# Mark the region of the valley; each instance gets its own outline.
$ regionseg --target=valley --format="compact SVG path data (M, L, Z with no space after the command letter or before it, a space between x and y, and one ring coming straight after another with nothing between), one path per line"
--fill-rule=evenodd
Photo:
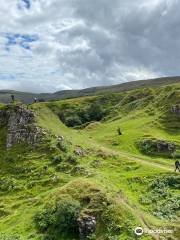
M19 101L10 104L0 103L0 240L76 240L80 239L99 240L132 240L136 239L149 240L155 239L166 240L178 240L180 236L180 173L174 171L174 164L180 157L180 86L178 82L168 83L157 86L148 86L116 92L106 92L73 98L26 104ZM133 230L138 226L149 231L138 238ZM167 229L170 233L155 234L152 230Z

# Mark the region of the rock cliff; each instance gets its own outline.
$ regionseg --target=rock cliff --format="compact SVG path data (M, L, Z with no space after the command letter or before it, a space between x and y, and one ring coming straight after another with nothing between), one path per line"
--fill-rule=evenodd
M4 109L0 110L0 127L6 127L7 131L6 138L6 148L9 149L15 145L19 143L26 143L30 145L32 145L41 141L43 134L43 133L42 129L36 126L35 121L35 116L33 112L26 107L22 105L18 105L16 106L9 106Z

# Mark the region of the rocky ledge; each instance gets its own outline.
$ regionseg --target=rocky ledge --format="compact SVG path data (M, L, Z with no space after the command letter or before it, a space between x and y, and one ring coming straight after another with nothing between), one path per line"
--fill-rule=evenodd
M88 239L94 232L95 234L96 228L96 218L93 216L83 216L78 219L79 231L80 235L80 239L83 240Z
M171 107L171 112L176 114L179 115L180 115L180 105L177 104Z
M6 127L7 131L6 140L6 146L7 150L8 150L15 145L19 143L26 143L30 145L34 145L36 143L40 142L44 134L41 128L37 127L35 123L35 116L33 112L26 107L22 105L19 105L15 106L8 106L4 109L0 110L0 127Z
M153 138L144 138L140 140L139 141L137 145L138 147L143 153L153 155L159 155L163 156L170 157L175 153L177 148L179 148L178 144L164 140Z

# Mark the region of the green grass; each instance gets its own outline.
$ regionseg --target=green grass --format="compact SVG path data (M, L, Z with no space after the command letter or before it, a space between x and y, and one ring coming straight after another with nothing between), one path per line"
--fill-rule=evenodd
M154 193L149 188L152 181L158 177L164 181L168 176L179 177L178 173L174 174L174 160L166 157L144 155L137 147L136 142L143 137L150 137L175 142L180 142L180 129L178 125L179 117L170 113L171 105L179 103L179 84L168 87L162 87L158 89L149 89L130 91L125 93L93 97L66 100L49 103L43 103L33 104L28 106L36 115L37 125L49 131L49 141L40 146L36 149L32 149L25 145L16 146L7 154L5 147L6 127L0 127L0 162L1 166L0 175L4 190L0 189L0 240L2 232L10 236L10 240L16 239L11 235L18 235L22 239L31 239L38 240L43 239L33 220L34 216L42 209L46 202L58 194L63 195L67 194L80 201L84 198L92 197L92 190L102 189L107 198L112 200L111 208L105 208L103 215L107 222L99 221L95 239L100 240L110 239L111 235L115 234L114 239L128 240L135 239L133 229L137 226L142 226L149 229L164 228L173 228L175 232L171 239L179 239L178 233L180 224L179 211L176 211L171 219L166 217L160 218L152 212L158 203L146 204L142 203L141 199L146 200L146 194L149 190L149 197L152 198ZM62 110L62 105L66 106L75 113L82 107L86 108L94 101L101 105L109 113L101 122L91 123L87 126L78 130L65 126L60 120L58 115ZM63 136L67 151L57 148L56 136ZM167 185L166 187L170 195L177 197L180 192L178 188L174 190L173 186ZM113 222L117 225L121 225L122 231L116 235L108 221ZM102 203L96 197L90 211L95 212ZM60 155L63 156L63 163L52 163L52 158ZM82 156L75 156L74 150L80 147L85 154ZM76 157L77 162L69 164L68 159L70 155ZM73 240L72 236L59 236L58 240ZM153 235L143 235L142 240L154 239ZM117 130L120 126L123 135L118 135ZM156 193L162 205L165 204L162 198ZM171 122L171 127L167 125L167 121ZM170 201L170 196L167 196L166 201ZM64 171L62 167L67 166ZM172 91L177 93L172 95Z
M0 109L4 107L4 104L0 103Z

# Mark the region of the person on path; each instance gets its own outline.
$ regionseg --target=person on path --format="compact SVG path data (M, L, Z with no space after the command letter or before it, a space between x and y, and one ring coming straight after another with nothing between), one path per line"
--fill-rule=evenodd
M14 104L15 98L15 97L12 93L11 98L11 99Z
M180 172L180 163L177 159L175 162L175 172L178 171Z

